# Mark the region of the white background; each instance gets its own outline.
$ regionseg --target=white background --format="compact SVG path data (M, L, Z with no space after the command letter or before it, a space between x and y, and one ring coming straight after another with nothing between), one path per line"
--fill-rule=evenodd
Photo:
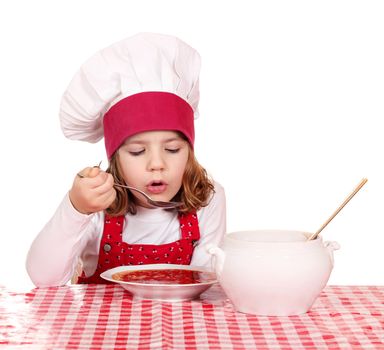
M383 156L384 137L382 128L384 81L384 6L382 1L177 1L37 1L14 1L0 4L0 75L1 127L0 148L1 204L0 283L14 289L33 287L24 268L26 254L32 240L52 214L70 186L76 171L103 160L104 169L107 165L103 143L92 145L66 140L59 127L58 110L61 96L79 65L101 48L143 30L176 35L197 49L202 57L200 118L196 122L196 150L198 159L215 179L225 186L228 204L228 231L268 228L295 229L313 232L318 229L364 176L370 180L322 233L324 240L336 240L342 247L335 254L335 266L329 284L384 284L384 253L383 207L384 189Z

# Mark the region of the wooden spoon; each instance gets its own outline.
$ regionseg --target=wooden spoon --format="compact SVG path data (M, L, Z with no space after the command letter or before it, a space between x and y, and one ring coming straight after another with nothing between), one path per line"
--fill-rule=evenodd
M312 240L316 239L319 234L329 223L344 207L352 198L363 186L368 180L369 179L363 178L358 185L354 190L344 201L328 219L319 229L319 230L312 234L308 239L308 240Z

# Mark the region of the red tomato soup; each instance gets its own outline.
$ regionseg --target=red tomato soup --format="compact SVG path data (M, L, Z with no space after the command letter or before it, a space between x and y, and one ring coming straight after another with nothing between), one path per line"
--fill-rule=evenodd
M216 279L215 274L211 272L206 272L193 270L173 269L152 269L150 270L124 271L113 274L112 278L117 281L134 282L149 284L191 284L202 283Z

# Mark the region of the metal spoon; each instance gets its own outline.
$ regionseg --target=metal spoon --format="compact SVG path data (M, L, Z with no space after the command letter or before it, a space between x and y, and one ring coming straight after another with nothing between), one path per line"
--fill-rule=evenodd
M179 207L183 205L183 203L182 202L178 202L168 201L170 202L158 201L154 200L148 195L144 192L134 187L118 184L115 183L114 186L125 188L135 191L143 195L148 203L153 206L165 209L171 209ZM85 176L79 173L76 175L81 178L84 178ZM96 167L100 167L101 162L100 161L99 165L95 166Z
M144 192L134 187L118 184L115 183L114 186L125 188L135 191L143 195L146 199L149 204L153 206L165 209L170 209L179 207L183 205L183 203L181 202L175 202L171 201L167 202L154 200L148 195Z

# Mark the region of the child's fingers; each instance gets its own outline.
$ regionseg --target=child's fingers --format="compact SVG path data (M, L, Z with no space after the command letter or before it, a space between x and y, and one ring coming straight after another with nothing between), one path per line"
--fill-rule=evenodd
M89 167L82 170L75 179L72 188L69 193L70 199L73 205L79 212L87 214L106 209L112 203L116 196L116 192L113 186L114 184L114 180L112 175L103 171L97 167Z
M112 204L116 197L116 191L113 187L112 189L106 192L99 197L100 204L101 210L103 210L107 208Z
M102 172L105 173L98 167L97 166L90 168L90 169L88 177L93 178L97 176Z
M97 193L101 195L108 192L112 190L114 185L114 180L112 175L108 173L102 172L104 173L100 173L99 177L102 182L101 184L96 187L93 188L93 190Z
M110 206L116 197L116 192L114 188L113 188L108 191L93 198L87 203L87 211L92 213L93 212L104 210Z
M82 184L91 189L93 189L97 188L102 185L106 182L110 174L107 173L98 168L85 168L81 174L80 174L82 177L77 176L78 178L82 183ZM90 176L85 176L82 174L86 174Z
M96 176L100 173L101 169L98 167L89 167L85 168L78 173L78 176L82 178L92 178Z
M113 187L113 180L112 175L102 172L100 172L95 178L80 178L76 179L69 193L70 200L75 209L81 213L88 214L103 210L110 206L116 196L116 191ZM91 187L90 183L92 182L94 186L96 182L100 185Z

